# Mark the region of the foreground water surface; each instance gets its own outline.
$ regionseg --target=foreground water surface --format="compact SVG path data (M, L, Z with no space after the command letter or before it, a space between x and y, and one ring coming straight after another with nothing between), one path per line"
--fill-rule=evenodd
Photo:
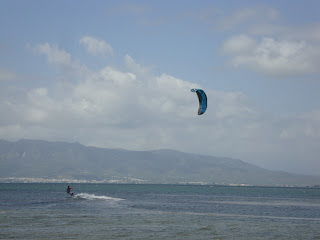
M74 199L65 192L67 184L60 184L2 183L0 187L0 239L320 239L320 189L312 188L236 187L218 186L172 185L89 184L73 184Z

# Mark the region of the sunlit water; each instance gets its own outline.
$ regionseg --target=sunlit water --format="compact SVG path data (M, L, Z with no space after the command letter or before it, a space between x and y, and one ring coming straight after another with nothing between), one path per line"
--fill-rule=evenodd
M0 184L0 239L168 239L320 239L320 189L300 188L235 187L222 187L170 185L128 185L106 184L76 184L72 185L75 196L73 198L65 192L66 184Z

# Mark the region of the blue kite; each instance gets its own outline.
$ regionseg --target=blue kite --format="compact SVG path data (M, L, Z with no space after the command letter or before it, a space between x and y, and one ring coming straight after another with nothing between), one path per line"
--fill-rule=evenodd
M207 108L207 97L205 93L202 89L191 89L191 92L196 92L199 100L198 116L199 115L200 115L204 114Z

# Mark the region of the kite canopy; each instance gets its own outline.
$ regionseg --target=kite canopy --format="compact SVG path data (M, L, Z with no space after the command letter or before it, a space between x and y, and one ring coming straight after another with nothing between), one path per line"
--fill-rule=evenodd
M199 102L198 115L202 115L206 111L207 107L207 97L205 93L202 89L191 89L191 92L196 92L199 100Z

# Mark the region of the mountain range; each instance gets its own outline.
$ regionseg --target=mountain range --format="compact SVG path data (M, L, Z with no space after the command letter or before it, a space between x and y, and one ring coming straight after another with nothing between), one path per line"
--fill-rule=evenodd
M318 185L320 182L320 176L311 176L295 174L284 172L267 170L240 160L223 157L218 157L188 153L171 150L135 151L116 149L99 148L82 145L78 143L55 142L51 142L40 140L28 140L24 139L16 142L11 142L0 139L0 179L11 178L29 178L64 179L112 182L116 181L129 182L158 183L196 183L219 184L234 184L265 185L269 186L280 185L301 186Z

